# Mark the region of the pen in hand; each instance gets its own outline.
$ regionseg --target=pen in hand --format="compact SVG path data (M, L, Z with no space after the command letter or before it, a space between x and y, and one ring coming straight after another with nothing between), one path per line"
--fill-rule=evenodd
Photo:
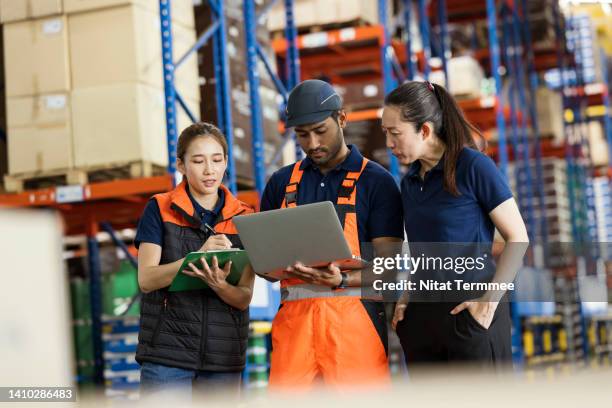
M232 248L233 244L224 234L220 234L215 231L208 223L203 223L204 228L209 232L209 236L208 236L206 241L200 250L200 251L223 250L227 249Z
M217 234L215 230L207 223L204 223L205 228L212 234L210 235L215 235Z

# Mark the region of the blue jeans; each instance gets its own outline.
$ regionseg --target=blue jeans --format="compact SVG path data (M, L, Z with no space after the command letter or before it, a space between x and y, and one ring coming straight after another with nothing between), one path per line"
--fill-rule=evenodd
M214 398L215 394L222 395L225 401L239 400L242 372L219 372L199 370L190 370L162 365L156 363L144 362L141 367L140 390L141 398L155 398L157 402L159 397L168 397L171 401L180 400L190 401L193 394L199 399L207 399Z

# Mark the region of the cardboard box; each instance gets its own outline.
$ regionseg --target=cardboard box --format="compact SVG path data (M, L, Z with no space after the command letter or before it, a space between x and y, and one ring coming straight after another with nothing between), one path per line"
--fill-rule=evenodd
M350 1L336 0L298 0L294 2L294 14L296 27L300 28L318 25L340 24L347 23L359 20L371 24L378 24L378 13L377 2L366 0L354 0ZM286 21L284 6L282 2L278 2L270 11L268 17L267 26L270 31L284 30Z
M448 86L449 91L454 95L463 97L474 98L480 97L481 91L481 84L484 78L484 72L477 60L469 56L463 56L459 57L451 58L448 62L449 81Z
M348 83L349 84L334 85L334 88L338 94L342 97L345 109L350 110L366 109L369 108L380 107L383 105L384 95L384 84L382 80L375 80L375 81Z
M51 94L39 96L7 98L8 141L9 174L40 172L69 168L73 166L73 152L71 128L70 96L65 94Z
M163 91L153 87L141 84L118 84L109 86L78 89L73 90L73 120L75 155L75 166L82 167L103 166L138 161L145 161L166 167L168 160L164 96ZM177 128L179 132L190 123L187 117L177 106ZM198 101L188 100L187 103L193 111L198 112Z
M159 0L63 0L66 13L72 13L85 12L129 5L138 5L158 14L159 15ZM194 23L193 0L171 0L171 15L173 22L178 23L187 28L194 28Z
M562 97L559 92L552 91L544 87L539 87L536 93L536 98L538 121L540 135L545 136L551 136L558 140L564 140L564 131L563 106Z
M335 3L334 17L331 23L340 23L356 21L366 22L372 24L378 24L379 17L378 14L378 1L363 0L349 1L336 0ZM328 22L331 17L327 11L328 4L328 0L317 0L317 5L318 17L321 25L326 23L325 16L328 15ZM391 11L390 3L388 3L388 11Z
M367 120L363 121L349 122L344 130L344 135L345 141L348 145L352 144L356 146L363 156L376 161L387 168L389 168L389 157L387 152L385 136L382 131L380 120Z
M121 83L143 83L163 89L162 48L159 17L157 13L139 6L123 6L70 15L68 20L70 29L70 54L74 89L105 86ZM182 97L189 99L199 99L199 81L197 63L197 55L193 53L175 72L175 84ZM184 54L196 41L195 31L178 25L173 25L173 51L175 61Z
M608 164L608 144L605 137L602 125L599 121L591 121L586 125L590 149L590 153L592 164L595 166L603 166Z
M298 0L294 2L294 19L296 27L303 27L312 26L318 24L318 17L316 7L316 2L311 0ZM286 23L284 3L278 1L273 8L269 11L267 21L267 26L270 31L276 31L285 29ZM331 14L333 17L333 11Z
M62 0L0 0L0 23L12 22L37 18L61 14L63 10Z
M68 49L68 35L67 20L65 16L47 18L4 24L4 47L6 82L6 93L7 97L30 96L52 93L62 93L70 90L70 75Z

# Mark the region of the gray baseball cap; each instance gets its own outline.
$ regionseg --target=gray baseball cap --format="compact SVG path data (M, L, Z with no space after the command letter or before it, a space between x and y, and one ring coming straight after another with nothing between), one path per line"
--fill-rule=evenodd
M287 113L286 128L302 125L317 123L323 121L327 118L335 111L342 109L342 102L341 98L330 84L324 81L318 80L306 80L297 85L289 94L286 112Z

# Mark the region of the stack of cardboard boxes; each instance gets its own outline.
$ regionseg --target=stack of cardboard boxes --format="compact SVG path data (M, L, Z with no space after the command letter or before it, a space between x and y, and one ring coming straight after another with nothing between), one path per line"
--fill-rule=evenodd
M531 206L536 223L543 217L547 218L548 236L544 238L544 242L553 243L565 243L572 242L572 230L567 171L567 164L564 159L552 158L544 158L542 162L544 205L544 214L541 213L536 196L536 191L529 192L526 188L526 169L522 169L517 182L516 163L508 165L509 183L521 210L524 220L528 214L528 202L525 194L531 194ZM534 164L529 164L533 186L535 186L536 169ZM519 185L522 189L519 201Z
M296 27L301 28L306 27L359 22L370 24L377 24L379 19L378 12L378 5L376 1L366 0L353 0L349 1L337 0L298 0L294 2L294 17ZM280 0L270 11L267 26L270 31L275 31L284 30L286 21L284 5Z
M333 84L335 91L343 98L344 106L347 111L353 111L377 108L381 107L383 105L384 95L384 81L382 79L373 79L369 81L360 81L337 84Z
M389 161L386 148L384 135L382 131L380 119L368 119L370 120L349 121L344 131L345 140L347 144L352 144L356 146L364 156L375 160L385 166L389 166ZM368 81L334 84L334 88L339 95L343 98L343 106L347 112L353 112L363 110L379 109L383 106L384 93L384 84L382 79Z
M3 24L8 132L9 170L10 175L38 174L75 168L83 169L113 167L134 162L145 162L164 167L167 163L167 153L162 65L162 48L158 2L147 0L0 0L0 19ZM172 0L174 60L178 59L196 40L192 0ZM197 114L200 100L196 55L176 70L176 88ZM182 128L189 123L186 115L179 115L178 124Z
M536 103L539 132L542 137L551 137L555 140L560 142L564 140L564 113L562 97L561 93L544 87L539 87L536 92Z
M352 144L356 146L364 156L375 161L388 168L389 166L389 158L387 151L385 137L382 131L380 119L370 119L372 120L354 121L349 121L344 131L345 140L347 144Z

